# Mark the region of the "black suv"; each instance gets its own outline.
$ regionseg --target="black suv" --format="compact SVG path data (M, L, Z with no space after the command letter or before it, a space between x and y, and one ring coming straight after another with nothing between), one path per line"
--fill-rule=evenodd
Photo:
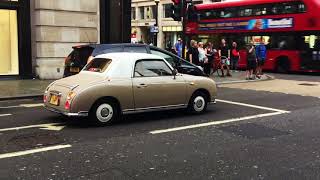
M188 74L199 76L205 76L205 75L201 67L199 67L179 57L174 54L162 49L153 46L142 44L93 44L89 45L85 45L77 46L73 47L73 50L65 60L65 64L64 77L70 76L79 73L82 68L87 64L87 61L90 56L94 57L100 54L103 54L115 52L126 52L145 53L157 55L167 60L173 67L177 69L179 73Z

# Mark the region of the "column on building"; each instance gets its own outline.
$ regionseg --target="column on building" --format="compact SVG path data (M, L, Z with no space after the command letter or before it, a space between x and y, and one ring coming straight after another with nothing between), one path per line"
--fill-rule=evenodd
M64 65L64 59L72 50L72 46L83 44L94 43L98 42L99 16L98 17L99 1L100 0L34 0L34 6L32 11L33 23L33 45L34 49L33 56L35 59L35 70L40 79L57 79L63 77Z

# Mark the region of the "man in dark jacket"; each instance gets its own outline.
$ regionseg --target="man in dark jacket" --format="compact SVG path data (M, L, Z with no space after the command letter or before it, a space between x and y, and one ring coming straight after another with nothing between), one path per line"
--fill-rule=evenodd
M246 49L247 53L247 67L246 76L246 80L253 80L255 78L254 75L254 71L256 68L257 63L257 59L255 49L254 42L251 40L249 44Z

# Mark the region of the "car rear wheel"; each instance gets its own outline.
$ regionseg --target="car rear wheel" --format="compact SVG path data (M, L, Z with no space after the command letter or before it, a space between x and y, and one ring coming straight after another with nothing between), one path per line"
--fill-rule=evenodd
M117 104L112 101L105 100L101 100L96 103L91 110L89 116L91 121L92 121L97 125L102 126L109 125L113 123L119 119L119 109L117 105Z
M191 97L188 107L189 112L193 113L198 114L205 112L207 108L208 100L207 102L207 97L204 93L200 92L197 92Z

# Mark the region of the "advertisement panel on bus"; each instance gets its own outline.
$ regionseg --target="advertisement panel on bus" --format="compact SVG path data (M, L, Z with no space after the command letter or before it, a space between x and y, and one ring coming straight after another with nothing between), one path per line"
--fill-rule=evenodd
M201 31L223 30L264 30L268 29L287 28L293 28L294 26L294 19L290 17L291 18L283 18L257 19L243 20L216 22L199 22L198 30Z

